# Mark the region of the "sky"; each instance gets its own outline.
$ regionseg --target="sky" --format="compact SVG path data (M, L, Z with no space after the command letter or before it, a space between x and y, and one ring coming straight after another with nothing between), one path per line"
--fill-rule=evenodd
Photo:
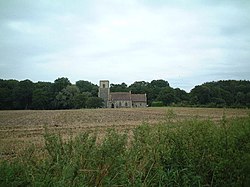
M250 80L250 0L136 0L16 0L0 0L0 79L15 79L20 80L29 79L34 82L41 81L47 81L52 82L59 77L68 77L72 84L79 80L86 80L95 84L104 79L116 84L124 82L129 85L136 81L150 81L160 79L168 80L171 87L177 87L189 91L196 85L211 81L224 80Z

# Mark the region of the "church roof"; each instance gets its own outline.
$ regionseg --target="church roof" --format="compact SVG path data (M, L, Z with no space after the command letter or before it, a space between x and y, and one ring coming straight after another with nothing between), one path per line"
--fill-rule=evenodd
M131 94L131 97L132 101L139 102L146 102L147 101L146 94Z
M147 101L146 94L131 94L131 92L112 92L111 94L110 92L109 100L112 101L130 101L141 102L145 102Z
M110 93L110 100L115 101L119 100L126 101L132 100L131 99L131 93L127 92L114 92Z

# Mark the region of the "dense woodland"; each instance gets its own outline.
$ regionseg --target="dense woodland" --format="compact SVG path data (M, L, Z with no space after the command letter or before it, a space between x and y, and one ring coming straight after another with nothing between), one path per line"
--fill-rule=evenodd
M34 83L29 80L18 81L16 80L4 80L0 79L0 109L4 110L9 109L68 109L91 108L98 108L102 107L102 100L96 96L98 96L98 86L88 81L80 80L73 84L68 80L70 79L64 77L56 79L53 83L49 82L38 82ZM178 88L172 88L166 80L154 80L150 82L137 81L130 85L124 83L120 84L111 84L110 86L111 92L117 92L132 91L132 93L147 93L148 106L184 106L217 107L250 107L250 81L242 81L230 80L204 83L204 84L196 86L188 93L185 91Z

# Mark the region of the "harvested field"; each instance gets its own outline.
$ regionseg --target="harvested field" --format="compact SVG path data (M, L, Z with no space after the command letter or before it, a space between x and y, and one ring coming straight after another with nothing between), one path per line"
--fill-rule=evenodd
M43 137L46 126L48 131L58 133L62 135L66 138L87 130L96 130L100 135L104 133L107 128L114 128L120 131L129 130L145 122L152 124L156 124L166 119L167 111L171 109L176 115L174 120L181 120L194 118L218 120L221 120L224 112L227 118L238 117L243 117L249 115L249 110L245 109L230 109L196 108L171 108L166 108L122 109L93 109L71 110L58 110L48 111L36 110L32 111L28 110L22 111L0 111L0 158L14 157L28 145L33 144L37 146L43 145Z

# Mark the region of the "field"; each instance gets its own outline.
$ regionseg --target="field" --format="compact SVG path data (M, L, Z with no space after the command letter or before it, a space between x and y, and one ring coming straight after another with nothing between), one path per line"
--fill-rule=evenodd
M245 109L171 108L146 108L144 109L99 109L48 111L0 111L0 151L1 155L0 164L0 186L250 186L250 121L249 110Z
M44 143L43 139L45 126L51 132L57 133L66 138L78 134L87 130L99 131L100 138L107 128L114 128L120 131L130 130L143 123L157 124L165 119L169 110L173 111L175 115L175 120L182 120L195 118L202 119L210 119L214 121L221 120L224 113L227 118L242 117L249 115L249 110L243 109L225 109L203 108L146 108L140 109L137 108L133 109L95 109L73 110L57 110L49 111L38 110L4 111L0 111L0 153L1 159L14 157L29 145L34 144L41 147Z

